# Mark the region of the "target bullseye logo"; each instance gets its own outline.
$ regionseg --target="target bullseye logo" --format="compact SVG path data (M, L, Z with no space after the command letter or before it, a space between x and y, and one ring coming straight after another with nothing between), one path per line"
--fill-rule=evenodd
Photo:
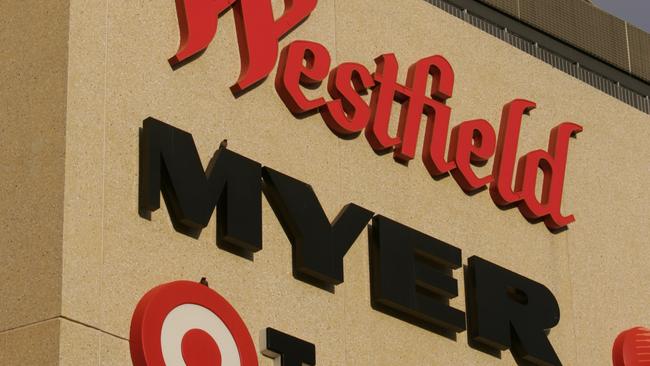
M204 285L189 281L176 281L159 286L149 291L139 302L132 318L130 336L131 355L134 366L258 366L257 354L250 334L244 322L233 307L215 291Z
M614 366L633 366L650 365L650 329L639 327L635 327L621 333L616 339L614 344L612 353L613 363Z

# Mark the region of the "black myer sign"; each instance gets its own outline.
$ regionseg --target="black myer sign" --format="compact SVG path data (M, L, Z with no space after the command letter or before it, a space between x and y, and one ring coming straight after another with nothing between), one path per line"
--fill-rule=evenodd
M160 208L160 191L164 198L175 229L184 234L194 236L208 225L215 208L217 212L217 244L221 248L247 257L262 249L262 194L266 197L292 244L294 277L319 288L330 289L344 282L343 258L366 226L370 223L369 247L372 308L444 335L454 335L468 329L471 346L492 353L510 349L517 362L535 365L562 365L547 336L548 331L559 323L560 315L559 306L551 291L543 285L476 256L469 257L465 271L466 313L450 306L449 300L458 296L458 284L452 273L463 266L460 249L353 203L345 205L331 223L310 185L231 151L223 142L204 171L191 134L149 117L144 122L141 138L141 171L140 204L143 211L155 211Z

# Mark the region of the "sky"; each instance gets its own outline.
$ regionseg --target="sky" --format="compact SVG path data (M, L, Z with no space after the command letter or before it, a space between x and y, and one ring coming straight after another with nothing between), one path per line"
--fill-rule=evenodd
M592 0L593 3L597 5L602 9L650 33L650 0Z

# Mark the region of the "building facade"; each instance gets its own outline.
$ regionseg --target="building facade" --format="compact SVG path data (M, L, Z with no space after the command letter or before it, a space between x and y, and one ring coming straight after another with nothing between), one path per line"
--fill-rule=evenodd
M647 190L650 179L650 36L582 1L364 0L294 0L286 10L282 0L208 2L71 0L1 3L5 67L1 73L3 106L0 235L0 365L161 365L143 357L136 309L150 289L178 280L203 282L235 308L253 342L255 360L243 362L245 352L239 349L241 365L271 365L279 359L268 338L268 327L313 344L317 365L611 365L614 340L620 332L636 326L649 326L650 195ZM207 175L195 175L198 160ZM502 332L486 329L494 323Z

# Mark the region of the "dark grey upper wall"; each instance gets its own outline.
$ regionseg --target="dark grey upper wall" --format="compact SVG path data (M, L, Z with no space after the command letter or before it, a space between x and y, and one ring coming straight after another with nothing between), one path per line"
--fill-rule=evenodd
M478 0L537 28L629 73L650 82L650 35L634 26L604 11L584 0Z

